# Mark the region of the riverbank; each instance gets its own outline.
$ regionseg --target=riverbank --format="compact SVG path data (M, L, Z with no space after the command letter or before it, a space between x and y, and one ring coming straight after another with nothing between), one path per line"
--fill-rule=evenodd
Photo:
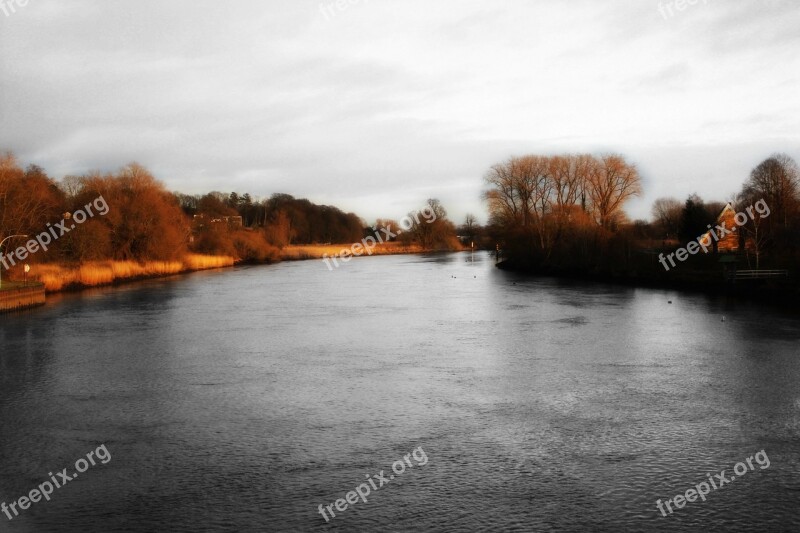
M45 304L45 290L43 284L35 282L22 283L14 282L4 282L0 288L0 313L16 311L40 306Z
M191 272L233 266L235 262L234 258L226 256L209 256L194 254L188 254L179 260L171 261L149 261L141 263L132 261L94 261L81 264L44 264L32 265L29 278L42 283L47 293L78 290L111 285L146 279L162 277Z
M721 271L715 270L686 268L669 272L640 270L634 271L621 270L617 271L587 271L576 269L534 266L529 262L506 259L496 265L501 269L537 277L547 277L604 283L635 287L675 290L721 296L726 296L770 303L799 313L796 303L800 297L800 286L794 279L782 280L774 280L764 279L729 281L725 279Z
M196 254L189 254L177 261L148 261L143 263L131 261L93 261L80 264L42 264L32 265L29 277L32 283L40 283L46 293L66 292L108 286L193 272L221 268L226 268L245 263L228 256L211 256ZM285 247L280 251L279 261L292 261L315 260L338 255L344 250L348 250L350 246L343 244L337 245L294 245ZM431 252L436 250L425 249L418 245L404 245L400 243L384 243L376 246L370 255L392 255L415 254ZM17 288L24 284L7 280L2 287ZM253 262L253 264L271 264L271 261Z
M328 244L324 245L293 245L285 247L281 250L281 260L290 261L322 259L327 256L329 257L338 256L345 250L350 251L352 245L342 244ZM362 257L370 255L391 255L416 254L430 252L435 250L426 249L416 244L408 245L395 242L377 244L372 250L370 254L362 253Z

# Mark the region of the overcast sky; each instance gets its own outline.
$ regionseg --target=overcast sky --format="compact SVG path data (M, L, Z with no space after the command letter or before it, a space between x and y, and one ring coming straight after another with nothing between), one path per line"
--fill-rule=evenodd
M346 0L344 9L317 0L253 1L115 0L32 0L11 10L4 1L8 15L0 11L0 150L12 150L24 164L39 163L54 177L116 168L135 160L146 166L171 189L194 194L212 190L246 192L263 197L279 191L338 206L371 220L379 216L399 217L433 197L440 198L458 223L468 211L485 220L482 177L489 166L512 155L586 151L622 153L640 168L646 195L628 206L633 218L649 217L651 203L659 196L697 193L709 200L726 200L739 189L752 167L776 150L800 158L800 6L790 0L702 0L679 11L664 1Z

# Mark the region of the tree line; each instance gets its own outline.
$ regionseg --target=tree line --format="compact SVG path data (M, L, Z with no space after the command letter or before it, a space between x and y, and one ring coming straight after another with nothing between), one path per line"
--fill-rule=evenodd
M81 176L68 176L57 182L35 164L23 169L13 154L0 154L0 242L10 235L36 235L45 230L48 223L55 223L102 195L110 209L106 215L92 218L81 225L79 231L69 232L51 246L45 257L31 256L31 262L54 262L69 263L100 260L141 261L173 260L189 252L213 255L228 255L240 260L263 261L278 260L281 247L296 244L356 243L381 224L392 224L390 220L378 220L375 226L369 226L356 214L280 193L259 202L249 194L211 192L203 195L189 195L169 191L143 166L132 163L113 173L92 172ZM431 227L416 226L402 235L403 239L421 242L431 249L454 238L455 230L446 218L446 212L437 200L428 200L436 207L440 220ZM3 250L21 243L10 242Z
M641 180L637 169L620 155L612 154L599 157L586 154L570 154L553 156L528 155L520 157L513 157L502 163L492 166L484 178L489 187L484 196L488 204L490 225L506 250L518 257L541 263L558 261L560 256L574 252L575 244L582 244L582 256L601 239L612 235L626 220L623 207L627 200L641 193Z
M683 201L672 198L660 198L653 204L651 221L627 219L624 209L626 202L642 193L641 177L635 166L618 154L598 156L582 154L552 156L530 155L514 157L491 167L484 178L489 187L484 195L489 210L489 226L471 229L471 233L486 233L503 249L511 265L534 270L620 277L658 274L657 265L652 253L695 240L715 224L724 207L729 203L736 211L763 199L772 211L770 218L757 218L742 229L749 246L743 248L744 260L753 267L749 256L752 248L767 261L760 266L796 270L800 265L800 174L797 163L785 154L776 154L764 160L754 168L738 193L726 201L705 201L695 194ZM714 258L698 258L696 267L711 270L719 268ZM469 219L462 228L470 226Z
M763 199L771 214L767 217L759 217L743 226L741 236L743 253L749 266L753 266L752 255L756 257L756 265L761 266L760 256L764 255L768 267L786 269L797 268L800 263L800 169L795 161L786 154L774 154L763 161L753 169L739 192L726 201L706 201L696 194L692 194L684 202L672 197L659 198L653 205L652 214L653 220L651 224L639 223L638 234L654 239L662 239L664 244L686 244L706 232L709 225L714 225L725 206L729 204L735 211L739 212Z

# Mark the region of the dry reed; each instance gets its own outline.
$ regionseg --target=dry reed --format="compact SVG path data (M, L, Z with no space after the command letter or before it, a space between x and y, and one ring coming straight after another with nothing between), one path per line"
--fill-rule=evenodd
M322 258L326 255L331 256L337 255L345 249L349 250L353 244L339 244L337 245L293 245L285 247L281 250L281 259L289 261L297 260L316 259ZM372 249L371 255L362 250L362 256L373 255L389 255L419 253L426 251L421 246L414 244L406 246L401 243L393 243L380 243Z
M144 262L124 261L94 261L81 264L36 264L31 267L30 279L41 281L48 292L55 292L70 288L102 286L121 281L178 274L185 272L233 266L235 260L231 257L190 254L178 261L148 261Z

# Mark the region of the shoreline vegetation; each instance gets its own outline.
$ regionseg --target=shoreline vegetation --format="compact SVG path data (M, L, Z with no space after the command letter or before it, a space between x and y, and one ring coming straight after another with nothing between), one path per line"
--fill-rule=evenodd
M321 260L326 257L332 257L337 255L344 250L349 250L352 244L327 244L325 245L294 245L285 247L281 252L281 260L286 261L311 260ZM388 243L381 243L374 246L368 255L365 251L360 257L390 255L417 254L435 252L440 250L429 248L423 248L421 245L412 243L392 242ZM462 251L462 248L449 248L445 251Z
M638 168L619 154L524 155L492 166L485 176L489 223L481 227L472 214L457 228L440 202L432 198L400 220L378 219L371 224L351 213L279 192L261 200L248 194L211 192L201 196L170 192L142 166L132 163L113 173L93 172L56 181L35 164L23 169L12 154L0 154L0 262L6 282L27 280L42 282L48 293L73 290L244 264L261 264L352 255L388 255L477 249L502 251L501 268L542 275L636 285L696 290L789 300L800 296L800 171L795 161L783 154L774 154L754 168L740 192L727 202L706 202L695 194L684 201L663 197L654 202L651 220L628 220L623 207L643 191Z
M149 279L154 279L207 270L229 268L241 264L272 264L283 261L321 260L326 256L333 256L350 246L345 244L331 245L289 245L280 250L278 261L237 260L229 256L209 256L197 254L188 254L180 260L170 261L149 261L141 263L132 261L93 261L81 264L58 264L44 263L34 265L29 274L28 284L42 283L47 293L69 292L116 285ZM371 256L418 254L442 251L434 249L426 249L417 244L407 244L396 242L379 244L372 250ZM25 287L22 281L3 281L2 290L8 290ZM446 251L462 251L460 248Z
M556 156L530 155L512 158L491 168L484 178L489 188L485 195L490 211L489 227L502 253L500 268L529 274L741 296L753 299L795 304L800 293L800 173L797 163L785 154L774 154L755 166L739 192L726 202L706 202L694 193L683 202L674 198L660 198L653 204L651 221L628 219L623 208L628 201L642 193L642 182L638 170L621 155L568 154Z
M0 266L5 282L42 282L49 293L118 284L124 282L243 264L269 264L284 260L313 259L336 255L360 243L380 244L371 250L375 255L461 249L456 229L439 200L429 198L422 208L411 212L398 221L387 218L368 223L357 215L278 192L262 200L248 194L213 192L191 195L168 191L147 169L133 162L112 173L94 172L55 180L34 163L23 168L12 153L0 153Z
M611 284L635 288L646 288L718 296L724 296L773 304L796 313L800 312L796 305L797 301L800 296L800 286L791 279L778 280L772 279L751 280L735 282L724 278L718 271L709 268L703 269L687 269L679 274L667 275L658 272L581 270L572 268L544 268L527 262L514 259L504 259L496 265L499 269L535 277L547 277L565 280Z
M168 261L149 261L143 262L106 260L108 261L92 261L81 264L57 264L47 263L34 265L29 275L30 279L43 283L47 293L66 292L113 285L147 279L157 278L192 272L235 266L234 258L223 256L209 256L190 254L180 260Z

